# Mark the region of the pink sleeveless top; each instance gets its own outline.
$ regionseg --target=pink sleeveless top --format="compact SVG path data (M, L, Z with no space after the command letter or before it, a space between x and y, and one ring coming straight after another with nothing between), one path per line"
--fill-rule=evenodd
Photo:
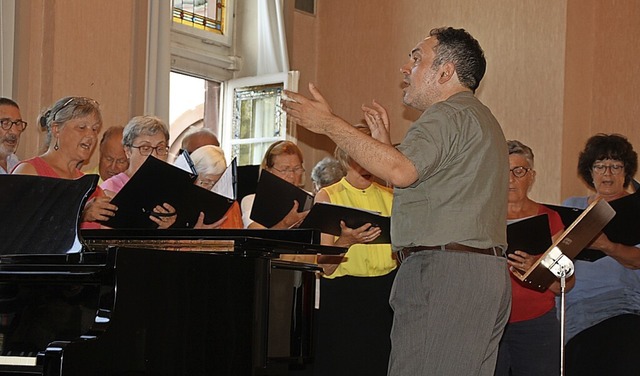
M61 178L55 171L45 160L38 156L33 158L22 161L20 164L24 163L28 163L32 165L36 170L38 176L43 176L57 178ZM101 225L96 222L82 222L80 227L83 229L100 229ZM89 198L89 201L99 196L103 195L103 190L98 186L93 193ZM81 171L77 169L76 172L76 178L80 178L84 175Z

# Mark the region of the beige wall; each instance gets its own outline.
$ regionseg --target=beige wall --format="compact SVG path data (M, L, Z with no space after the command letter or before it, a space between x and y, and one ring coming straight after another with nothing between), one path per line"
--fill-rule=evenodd
M38 115L60 98L69 95L90 97L99 101L103 116L103 130L112 125L124 125L132 115L142 113L144 96L147 10L145 1L117 0L104 1L100 0L31 0L16 2L17 13L16 20L18 27L16 35L16 75L15 98L21 106L23 118L30 122L21 139L18 155L23 159L39 154L43 148L44 136L37 124ZM92 164L97 163L98 152L92 156Z
M566 196L587 193L575 174L577 154L589 136L598 132L624 133L640 150L640 134L635 119L640 113L640 105L633 94L640 81L640 50L634 47L640 27L640 2L633 0L429 0L370 0L366 1L318 0L316 17L293 10L293 0L285 0L285 15L291 68L301 71L300 91L308 95L307 82L315 82L340 116L352 123L361 121L360 105L375 99L387 106L392 120L392 140L399 143L417 113L402 105L399 69L416 43L433 27L448 25L467 28L480 42L488 59L488 69L477 95L491 108L502 125L507 139L518 139L532 147L536 155L537 180L531 195L536 200L556 203ZM102 104L105 126L125 123L130 117L143 112L147 13L146 1L124 0L31 0L16 2L17 11L15 99L22 105L23 117L30 122L17 153L23 158L38 154L43 139L36 126L37 114L64 95L92 96ZM333 151L334 144L326 138L298 129L298 138L305 154L308 171L320 159Z
M394 1L370 0L364 8L360 2L336 0L317 1L316 17L294 11L291 17L293 35L290 41L291 68L301 71L301 92L308 94L307 82L314 81L331 104L333 111L351 123L361 120L360 105L374 98L387 106L392 120L392 140L398 143L417 114L402 105L399 68L415 45L431 28L446 25L465 28L481 42L488 61L487 72L477 94L492 110L502 125L507 139L517 139L532 147L536 156L537 181L531 193L532 198L545 202L558 203L566 196L586 193L586 188L576 177L575 169L578 152L588 137L596 132L616 132L624 134L640 149L640 137L633 121L639 112L637 102L630 92L640 78L637 74L640 51L630 47L639 31L638 2L593 0L588 1L530 0L516 2L508 0L482 0L471 2L464 0L400 0ZM309 168L334 147L333 143L322 136L299 132Z
M562 177L562 192L563 196L575 193L586 193L585 185L578 181L575 173L577 156L589 136L599 132L610 133L619 133L627 136L637 152L640 151L640 102L636 97L636 90L640 85L640 51L637 47L637 39L640 32L640 2L629 0L616 1L588 0L568 0L567 29L566 87L564 95L564 117L563 152L561 160L566 172ZM640 178L637 173L636 180Z

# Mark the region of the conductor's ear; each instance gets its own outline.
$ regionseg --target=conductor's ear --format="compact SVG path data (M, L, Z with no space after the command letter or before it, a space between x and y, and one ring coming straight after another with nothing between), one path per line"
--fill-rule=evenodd
M440 70L440 75L438 80L440 84L443 84L447 82L454 76L455 72L455 67L453 63L449 62L443 64Z

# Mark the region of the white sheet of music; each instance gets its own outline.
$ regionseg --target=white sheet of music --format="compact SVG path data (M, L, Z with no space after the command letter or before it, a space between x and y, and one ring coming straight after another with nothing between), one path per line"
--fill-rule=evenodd
M235 177L234 174L235 168L232 167L236 163L236 159L234 158L220 178L216 183L211 190L215 193L235 201L234 186Z
M188 153L186 152L182 152L176 159L173 164L173 165L182 169L187 172L194 174L196 173L194 170L193 164L187 159L188 157Z

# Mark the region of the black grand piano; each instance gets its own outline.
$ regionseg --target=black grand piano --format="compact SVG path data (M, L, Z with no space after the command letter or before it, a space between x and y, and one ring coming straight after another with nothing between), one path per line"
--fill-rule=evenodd
M287 375L290 366L304 364L312 357L312 327L315 293L315 266L278 260L278 255L285 253L341 253L344 249L319 245L319 233L309 230L78 230L78 218L84 202L96 184L97 176L89 175L76 181L28 176L0 176L0 375Z

